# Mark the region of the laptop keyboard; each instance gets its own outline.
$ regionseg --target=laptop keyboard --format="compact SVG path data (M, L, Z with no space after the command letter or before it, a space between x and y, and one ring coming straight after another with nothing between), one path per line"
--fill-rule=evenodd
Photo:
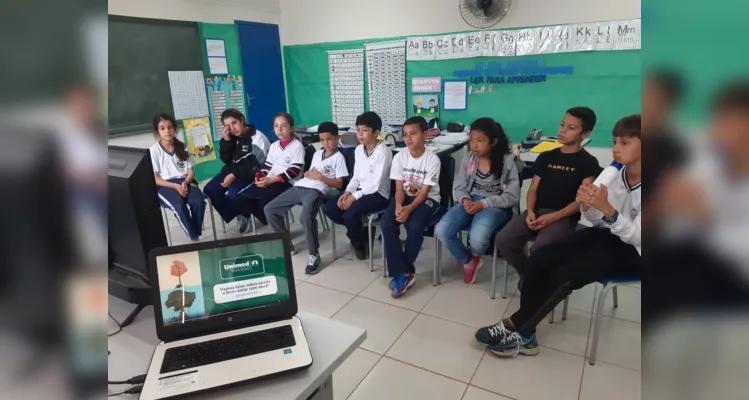
M167 349L165 353L160 372L161 374L230 360L294 346L296 344L291 325L284 326L203 342L195 344Z

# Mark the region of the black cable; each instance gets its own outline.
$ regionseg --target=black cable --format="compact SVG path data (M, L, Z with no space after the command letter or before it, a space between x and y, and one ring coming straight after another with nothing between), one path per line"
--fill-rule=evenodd
M112 316L110 312L108 312L109 317L117 324L118 329L114 332L108 335L108 337L110 337L118 333L122 330L122 328L119 322Z
M108 397L119 396L119 395L130 394L137 394L141 392L143 388L143 385L139 385L131 388L125 391L119 393L109 394Z
M140 384L144 382L146 378L147 374L142 374L144 375L139 375L131 378L125 381L108 381L108 385L115 385L136 384Z

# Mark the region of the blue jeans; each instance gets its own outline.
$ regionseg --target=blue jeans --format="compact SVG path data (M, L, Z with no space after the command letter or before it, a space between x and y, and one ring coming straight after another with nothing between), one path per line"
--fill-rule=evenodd
M458 204L449 209L435 228L435 235L447 248L456 260L463 264L468 264L471 260L471 255L460 239L458 235L463 229L468 229L471 247L473 254L480 256L484 255L490 247L492 236L504 226L512 216L512 209L488 208L482 210L475 215L471 215L466 212L462 204ZM481 200L485 196L476 196L471 196L473 201Z

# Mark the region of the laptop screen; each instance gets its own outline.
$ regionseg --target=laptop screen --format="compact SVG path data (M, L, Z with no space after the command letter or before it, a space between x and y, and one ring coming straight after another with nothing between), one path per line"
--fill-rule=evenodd
M279 304L290 300L289 283L283 242L279 238L269 241L239 244L229 246L161 256L156 256L156 264L160 297L160 304L164 326L201 321L220 315Z

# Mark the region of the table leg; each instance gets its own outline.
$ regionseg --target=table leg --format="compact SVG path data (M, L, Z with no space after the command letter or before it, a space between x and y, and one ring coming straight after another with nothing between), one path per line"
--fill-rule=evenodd
M326 381L321 384L318 388L307 400L334 400L333 393L333 378L331 374Z

